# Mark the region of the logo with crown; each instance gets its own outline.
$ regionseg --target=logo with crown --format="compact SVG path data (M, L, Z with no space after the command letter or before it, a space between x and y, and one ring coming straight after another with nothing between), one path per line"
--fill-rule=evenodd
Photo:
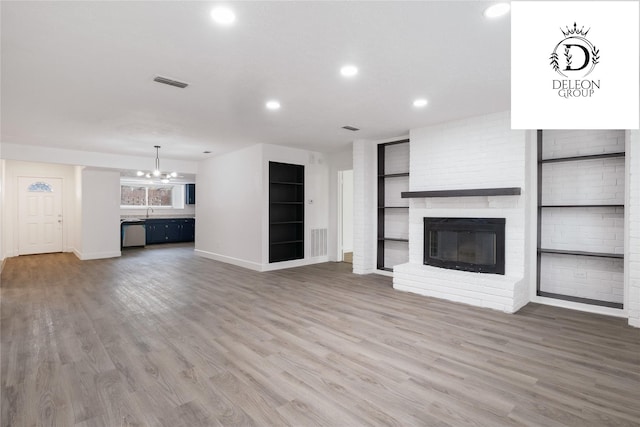
M591 73L600 60L599 51L586 37L591 28L585 30L583 25L580 29L574 21L573 27L566 26L566 30L561 28L564 37L555 47L549 59L551 60L550 64L554 71L565 77L574 77L581 78L585 77ZM560 56L557 51L561 52Z

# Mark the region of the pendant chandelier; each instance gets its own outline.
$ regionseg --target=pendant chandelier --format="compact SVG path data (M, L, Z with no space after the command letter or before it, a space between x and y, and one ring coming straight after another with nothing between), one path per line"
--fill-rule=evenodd
M169 183L171 179L177 177L177 172L161 172L160 168L159 153L160 146L156 145L153 147L156 149L155 166L154 170L150 172L137 171L137 176L144 176L149 179L154 178L159 178L162 183Z

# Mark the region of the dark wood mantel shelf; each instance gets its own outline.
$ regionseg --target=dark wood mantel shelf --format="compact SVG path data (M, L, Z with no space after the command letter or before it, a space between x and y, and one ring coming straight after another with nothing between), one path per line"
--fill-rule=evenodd
M521 195L521 187L507 187L505 188L495 188L473 189L444 190L424 191L417 191L401 192L401 198L424 198L447 197L462 197L485 196L498 196Z

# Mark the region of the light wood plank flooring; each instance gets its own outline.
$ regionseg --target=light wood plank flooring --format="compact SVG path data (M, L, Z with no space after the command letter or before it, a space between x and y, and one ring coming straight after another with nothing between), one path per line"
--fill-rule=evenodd
M624 320L531 304L515 316L394 291L389 277L352 275L349 264L331 263L267 273L257 273L194 256L192 246L174 246L127 250L120 259L79 262L71 253L10 258L1 277L1 414L3 426L53 425L58 426L358 426L362 425L423 426L640 426L640 330L627 327Z

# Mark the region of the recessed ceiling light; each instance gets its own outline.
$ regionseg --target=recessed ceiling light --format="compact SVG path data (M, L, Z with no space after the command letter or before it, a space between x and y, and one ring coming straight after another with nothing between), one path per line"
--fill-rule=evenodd
M266 107L266 108L272 110L276 110L280 109L281 105L280 104L277 100L272 100L265 103Z
M425 99L421 98L420 99L416 99L413 103L414 107L420 107L418 108L425 107L428 103L429 102Z
M340 70L341 75L345 76L346 77L352 77L358 74L358 69L356 66L352 65L344 65Z
M488 18L495 18L500 17L506 14L510 11L510 3L497 3L493 5L486 8L484 12L484 16Z
M136 173L137 177L138 175L139 177L144 175L144 172L142 171L137 171Z
M217 23L221 25L230 25L235 22L236 17L234 12L230 9L223 6L219 6L212 9L211 14L212 19Z

